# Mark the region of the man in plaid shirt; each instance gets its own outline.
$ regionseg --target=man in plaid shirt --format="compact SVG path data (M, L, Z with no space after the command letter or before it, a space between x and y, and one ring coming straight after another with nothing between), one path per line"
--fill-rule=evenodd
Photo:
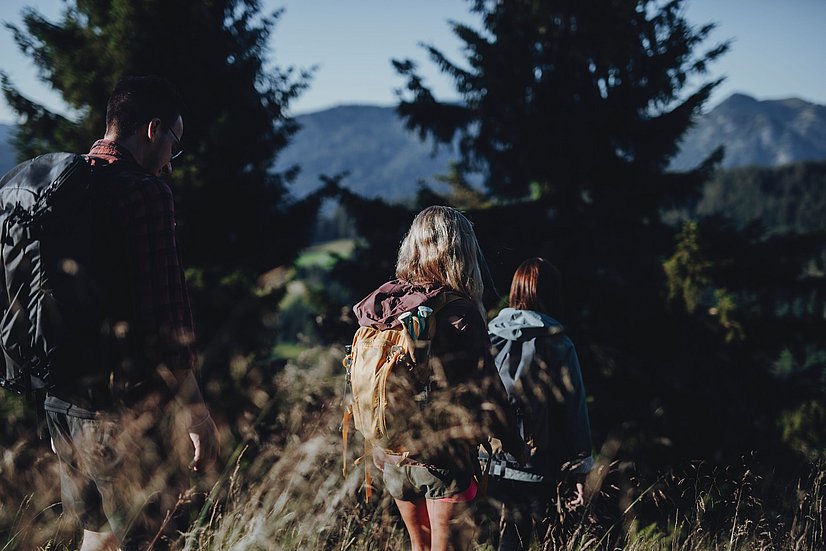
M156 549L166 544L165 535L181 528L176 524L183 516L181 493L188 485L185 465L201 472L215 461L218 449L216 428L206 408L195 376L194 333L187 289L176 245L173 195L162 175L172 173L172 160L182 153L181 138L183 134L182 102L170 83L159 77L126 77L116 86L107 105L106 136L94 144L87 158L101 176L95 184L96 275L101 285L108 330L101 340L101 351L91 351L104 360L52 371L54 385L44 403L53 446L60 460L61 488L64 511L76 517L84 531L81 551L96 549Z

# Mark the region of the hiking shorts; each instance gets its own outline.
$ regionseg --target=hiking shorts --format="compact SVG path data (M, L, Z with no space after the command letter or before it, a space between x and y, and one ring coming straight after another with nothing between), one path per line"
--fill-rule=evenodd
M148 541L158 539L157 549L164 548L165 538L156 538L162 529L178 529L183 510L174 511L174 502L188 483L188 479L162 469L164 462L155 450L160 450L149 438L133 439L120 421L100 416L79 416L46 410L46 420L52 440L52 447L58 457L63 510L68 516L76 518L81 529L99 532L114 532L123 550L145 548ZM166 511L173 511L172 518L163 526Z
M407 501L418 501L422 499L453 501L472 501L476 496L475 485L472 474L453 469L444 469L429 465L425 465L412 462L406 462L396 465L388 462L384 464L383 479L384 485L388 492L396 499Z
M52 448L59 457L62 504L64 512L77 518L82 529L98 532L111 531L122 541L128 524L128 511L120 510L115 494L114 481L122 460L114 451L113 440L117 433L115 423L95 418L84 418L47 411L47 422L52 441Z

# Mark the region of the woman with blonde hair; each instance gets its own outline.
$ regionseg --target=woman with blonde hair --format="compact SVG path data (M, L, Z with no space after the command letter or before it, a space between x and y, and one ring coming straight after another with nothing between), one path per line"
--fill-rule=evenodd
M430 370L426 403L404 419L405 431L395 448L407 450L402 453L374 452L374 461L383 471L384 486L394 498L410 537L413 550L463 549L469 544L451 524L466 503L474 500L478 488L474 473L479 470L476 447L491 435L502 439L504 448L516 454L521 454L522 443L515 428L515 418L510 414L505 391L493 365L483 313L482 256L471 223L458 211L450 207L434 206L425 209L416 216L400 247L396 267L396 279L382 285L353 308L360 325L384 330L400 326L399 317L420 307L434 312L428 324L434 324L435 330L428 342L427 364Z

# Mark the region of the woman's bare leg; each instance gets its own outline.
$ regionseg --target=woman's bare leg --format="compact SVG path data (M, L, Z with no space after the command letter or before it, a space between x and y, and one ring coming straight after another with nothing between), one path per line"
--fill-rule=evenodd
M95 532L87 530L84 530L80 551L116 551L118 548L117 540L113 532Z
M431 551L431 526L428 507L429 500L421 500L414 502L395 499L396 503L406 527L411 540L412 551Z
M427 500L427 510L430 521L431 533L431 551L445 551L450 550L459 551L468 547L468 536L466 527L456 525L456 520L467 508L467 503L458 503L435 500Z

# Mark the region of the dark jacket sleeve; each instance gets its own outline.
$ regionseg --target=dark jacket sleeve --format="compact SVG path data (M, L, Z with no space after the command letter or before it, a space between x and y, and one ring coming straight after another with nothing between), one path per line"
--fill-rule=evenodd
M484 320L475 305L467 300L459 300L445 306L437 317L437 329L434 337L431 358L436 385L440 389L436 399L445 404L441 411L452 410L457 414L444 416L445 420L452 425L454 430L469 440L481 442L492 436L500 439L505 449L517 454L521 452L523 445L513 412L509 405L506 392L493 363L489 338Z
M556 427L561 441L561 460L568 470L576 472L588 472L592 465L591 455L592 446L585 388L577 352L571 340L566 337L550 339L546 342L541 353L554 371L552 393L562 398L558 403L559 407L549 409L551 416L559 418L549 420Z

